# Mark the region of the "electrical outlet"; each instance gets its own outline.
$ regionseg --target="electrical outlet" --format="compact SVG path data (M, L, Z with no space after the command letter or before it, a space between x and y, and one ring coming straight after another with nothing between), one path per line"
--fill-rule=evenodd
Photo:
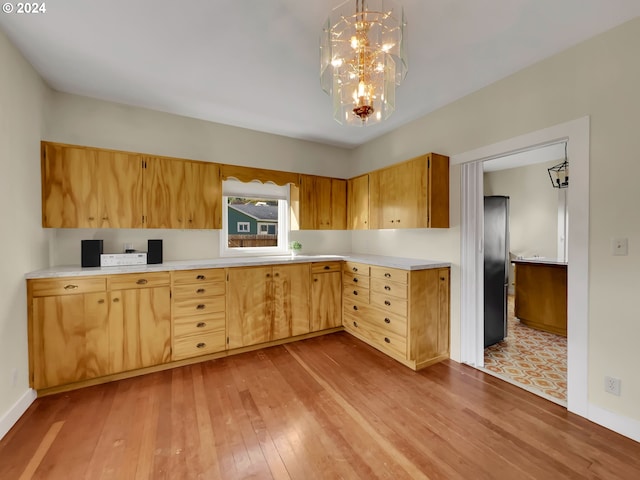
M605 391L614 395L619 396L621 395L621 381L620 379L608 376L605 376L605 380L604 385Z

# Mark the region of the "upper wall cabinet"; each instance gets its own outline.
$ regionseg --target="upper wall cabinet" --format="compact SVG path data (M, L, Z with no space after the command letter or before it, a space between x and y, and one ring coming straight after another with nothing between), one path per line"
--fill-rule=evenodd
M302 230L346 230L347 218L347 180L302 174L298 186L292 186L291 190L292 204L292 229L298 228Z
M221 229L221 182L219 164L161 157L149 157L131 153L42 142L42 204L43 226L53 228L146 228Z
M42 227L65 228L142 228L142 180L141 161L138 155L123 152L107 151L90 148L53 144L42 142Z
M361 229L369 229L369 175L365 174L348 180L347 189L347 194L348 218L347 222L348 228L352 230Z
M438 154L430 153L425 155L369 173L369 217L371 229L422 228L449 228L449 158Z

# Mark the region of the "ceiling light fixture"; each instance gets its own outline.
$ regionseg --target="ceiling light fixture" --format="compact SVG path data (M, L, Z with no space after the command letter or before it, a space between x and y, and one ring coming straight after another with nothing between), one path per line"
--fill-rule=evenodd
M403 8L395 6L394 2L386 0L355 0L355 14L352 6L354 0L347 0L332 10L323 28L320 44L321 66L320 70L321 84L324 91L332 97L334 118L339 124L365 126L381 122L390 116L395 110L395 87L403 81L407 72L406 39L406 24Z
M563 162L548 169L549 176L551 181L554 188L568 188L569 184L569 165L567 155L567 144L565 141L565 158Z

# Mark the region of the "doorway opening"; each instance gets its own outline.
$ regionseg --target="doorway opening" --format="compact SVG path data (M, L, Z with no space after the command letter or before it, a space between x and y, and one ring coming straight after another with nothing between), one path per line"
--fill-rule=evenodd
M505 141L453 156L452 163L462 165L461 288L461 361L475 367L484 367L484 333L483 226L483 165L485 161L535 149L539 147L567 141L572 168L571 177L571 190L568 194L569 229L568 246L570 267L567 273L567 329L568 333L567 358L567 410L584 417L588 415L587 375L588 361L588 299L589 151L589 116L576 120L513 138Z

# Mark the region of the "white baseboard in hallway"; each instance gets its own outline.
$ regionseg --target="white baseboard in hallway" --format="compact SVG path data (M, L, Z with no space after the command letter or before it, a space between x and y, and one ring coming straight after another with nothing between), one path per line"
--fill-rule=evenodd
M29 388L14 404L11 408L0 416L0 440L4 437L31 405L37 397L35 390Z

